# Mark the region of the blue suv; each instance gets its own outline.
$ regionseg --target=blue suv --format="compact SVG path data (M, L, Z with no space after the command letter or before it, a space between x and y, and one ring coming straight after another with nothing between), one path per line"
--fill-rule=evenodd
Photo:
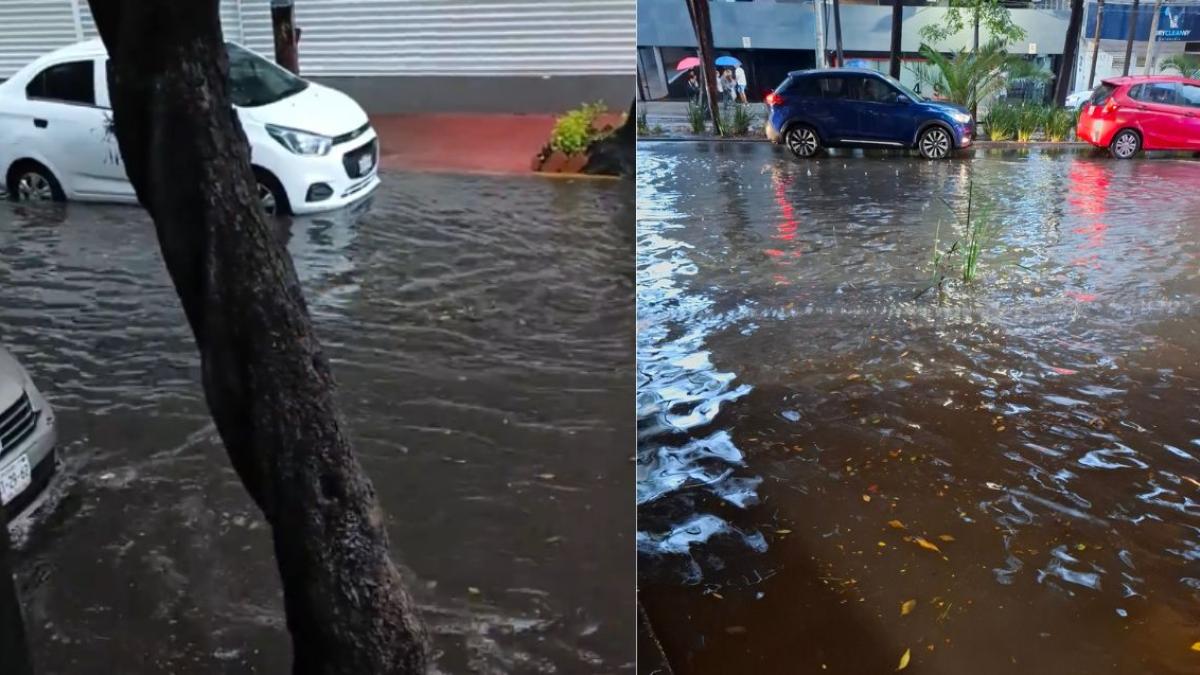
M927 159L945 159L956 149L968 147L972 141L973 124L969 112L962 106L925 99L895 80L872 70L861 69L825 69L791 72L781 86L765 98L769 108L767 135L772 142L785 144L798 157L812 157L823 147L916 148Z

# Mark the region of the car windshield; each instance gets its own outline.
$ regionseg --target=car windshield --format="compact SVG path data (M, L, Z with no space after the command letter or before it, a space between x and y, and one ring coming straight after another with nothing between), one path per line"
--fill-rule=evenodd
M227 43L229 62L230 96L234 105L241 107L252 107L270 104L295 94L307 88L308 83L269 61L235 44Z
M921 95L916 93L897 80L885 74L879 73L885 80L898 89L913 102L923 102L925 99Z

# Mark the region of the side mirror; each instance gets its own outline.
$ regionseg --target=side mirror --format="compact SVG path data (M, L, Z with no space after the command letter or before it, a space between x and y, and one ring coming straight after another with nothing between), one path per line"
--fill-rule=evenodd
M897 94L895 101L898 105L899 104L905 105L911 103L911 100L905 95L901 94Z

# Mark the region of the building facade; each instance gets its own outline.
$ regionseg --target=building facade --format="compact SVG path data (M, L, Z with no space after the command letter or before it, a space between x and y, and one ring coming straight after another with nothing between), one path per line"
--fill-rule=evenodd
M302 31L299 47L302 74L350 93L372 112L480 111L485 112L555 112L577 106L581 102L601 100L618 110L626 107L633 94L629 87L634 70L634 41L628 29L636 17L634 0L295 0L296 24ZM97 35L85 0L0 0L0 80L47 51ZM270 0L221 0L221 13L225 36L267 56L273 55Z
M790 70L815 67L823 43L827 54L835 48L831 3L808 0L761 0L730 2L717 0L710 4L715 47L719 53L733 55L745 64L751 97L758 100L765 90L777 86ZM637 29L639 84L643 94L650 98L681 97L684 93L673 68L682 57L696 55L696 40L684 0L639 0ZM890 45L892 4L863 4L845 0L840 7L844 55L849 62L887 72ZM1011 18L1027 33L1023 40L1007 45L1010 52L1024 54L1055 72L1064 49L1069 10L1064 4L1046 8L1013 8ZM918 6L903 6L902 48L907 66L913 66L921 43L920 28L942 20L948 8L923 2ZM966 29L937 46L944 52L970 46L973 37ZM910 67L904 67L901 80L912 87L917 81ZM985 31L980 40L989 39Z

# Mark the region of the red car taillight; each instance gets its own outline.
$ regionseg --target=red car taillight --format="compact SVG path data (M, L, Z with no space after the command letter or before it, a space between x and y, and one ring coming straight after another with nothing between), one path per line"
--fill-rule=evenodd
M782 103L783 99L779 95L772 91L767 93L764 99L765 103L770 106L776 106Z
M1116 100L1111 96L1106 102L1102 110L1102 114L1110 114L1116 111L1118 107Z

